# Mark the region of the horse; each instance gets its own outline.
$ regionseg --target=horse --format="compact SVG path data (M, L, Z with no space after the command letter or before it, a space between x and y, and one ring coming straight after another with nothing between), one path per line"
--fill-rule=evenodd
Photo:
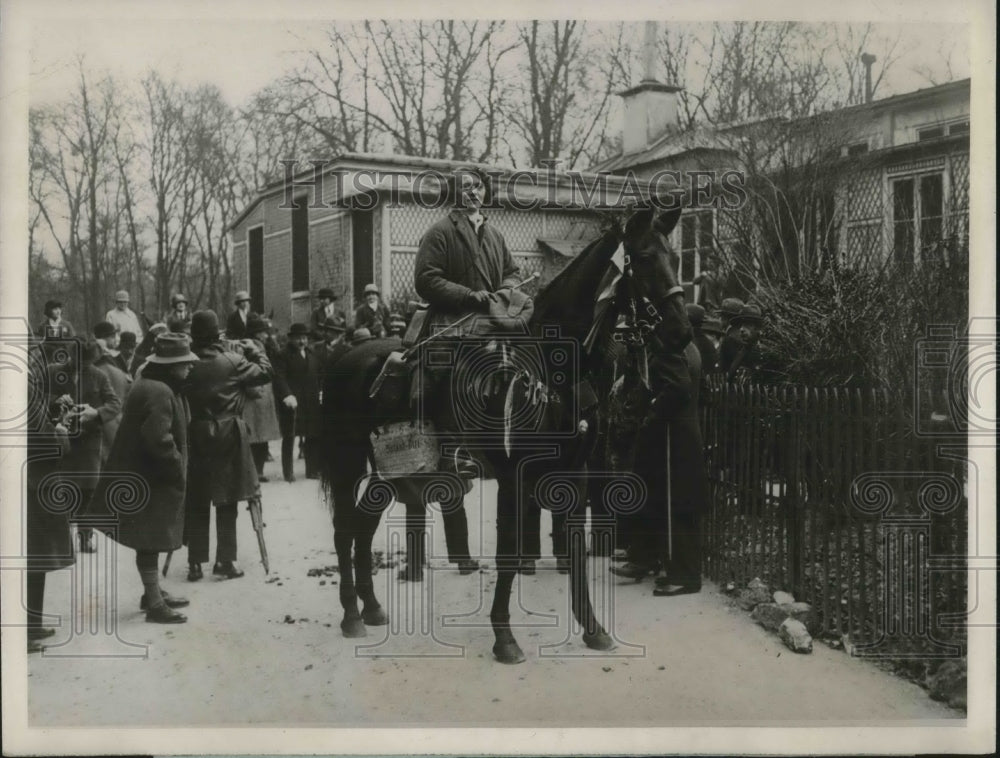
M567 542L572 610L583 631L583 643L595 650L612 650L616 643L594 616L588 588L586 545L581 536L585 517L585 465L593 450L600 423L598 398L589 379L609 370L607 356L602 348L622 326L654 336L663 349L682 352L692 336L682 293L669 260L667 236L680 218L680 208L660 215L652 208L641 208L623 224L616 221L574 258L536 297L526 336L513 340L512 354L520 356L507 363L507 340L491 341L472 348L456 365L451 384L455 406L477 409L464 423L476 426L471 452L493 472L498 482L496 582L490 615L495 641L492 652L498 661L512 665L526 659L510 627L509 604L513 580L526 554L537 555L538 533L525 526L539 521L528 516L532 508L545 507L562 512L571 537ZM345 354L328 371L323 393L324 456L321 475L329 493L341 579L339 589L344 615L340 626L345 637L364 636L366 626L387 624L387 616L375 595L371 575L371 544L383 510L391 501L383 487L364 486L371 457L370 434L381 424L397 418L383 414L368 392L385 359L400 343L390 339L365 342ZM490 379L506 384L506 391L492 394L485 404L465 367L476 364L484 350L495 353L488 361ZM612 286L607 309L595 319L595 304L604 287ZM613 278L612 257L624 263L623 275ZM556 475L546 486L540 486L547 475ZM495 360L498 348L505 360Z

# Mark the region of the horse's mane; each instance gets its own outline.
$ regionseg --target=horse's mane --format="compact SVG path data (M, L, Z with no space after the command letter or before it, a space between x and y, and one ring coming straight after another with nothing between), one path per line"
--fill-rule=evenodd
M558 325L561 329L561 336L579 339L583 339L590 328L593 318L596 290L619 243L619 237L613 230L609 230L582 251L540 291L534 300L534 311L531 323L534 332L543 325Z

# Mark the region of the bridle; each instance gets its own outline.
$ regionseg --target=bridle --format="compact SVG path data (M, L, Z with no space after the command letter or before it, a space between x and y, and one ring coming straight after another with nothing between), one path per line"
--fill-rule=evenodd
M628 297L621 311L625 317L613 328L612 336L614 341L633 348L646 347L656 328L663 320L660 310L647 296L638 294L631 257L626 251L623 262L623 280L627 283ZM678 294L684 294L683 286L677 285L667 290L660 300L661 304L666 302L669 298ZM662 240L662 234L655 232Z

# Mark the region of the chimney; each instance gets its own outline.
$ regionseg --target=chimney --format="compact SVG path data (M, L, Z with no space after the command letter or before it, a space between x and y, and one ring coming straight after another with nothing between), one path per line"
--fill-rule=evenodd
M643 51L644 65L644 75L640 84L620 93L624 103L623 153L627 155L645 150L666 134L677 129L678 115L678 94L682 87L657 81L657 62L656 47L657 25L656 21L647 21L645 25L645 35Z
M861 55L861 60L865 68L865 103L870 103L873 97L872 82L872 66L877 60L875 55L869 53L865 53Z

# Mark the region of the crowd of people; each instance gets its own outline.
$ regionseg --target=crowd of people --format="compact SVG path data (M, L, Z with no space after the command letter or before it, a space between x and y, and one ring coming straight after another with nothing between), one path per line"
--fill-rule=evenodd
M384 306L376 286L368 286L352 326L334 304L338 297L328 288L321 289L309 324L294 323L282 338L270 320L251 310L249 292L237 292L223 331L217 314L210 310L192 312L184 294L174 294L161 320L152 324L131 309L129 292L120 290L105 318L83 333L65 317L61 301L46 301L43 319L33 333L28 407L42 409L29 435L27 506L28 565L27 594L29 651L37 651L55 630L42 626L45 573L74 564L74 552L95 552L95 528L136 552L136 565L145 591L139 603L151 623L183 623L187 618L177 610L190 602L163 590L158 581L159 556L187 545L188 581L199 581L210 556L210 519L214 505L217 537L212 574L229 579L241 578L236 537L237 503L259 498L271 441L281 440L281 470L285 482L295 482L293 454L297 438L308 479L319 478L321 389L325 367L355 345L380 337L402 334L407 322ZM116 487L129 482L145 504L139 508L116 508ZM56 505L55 482L77 494L71 512Z

